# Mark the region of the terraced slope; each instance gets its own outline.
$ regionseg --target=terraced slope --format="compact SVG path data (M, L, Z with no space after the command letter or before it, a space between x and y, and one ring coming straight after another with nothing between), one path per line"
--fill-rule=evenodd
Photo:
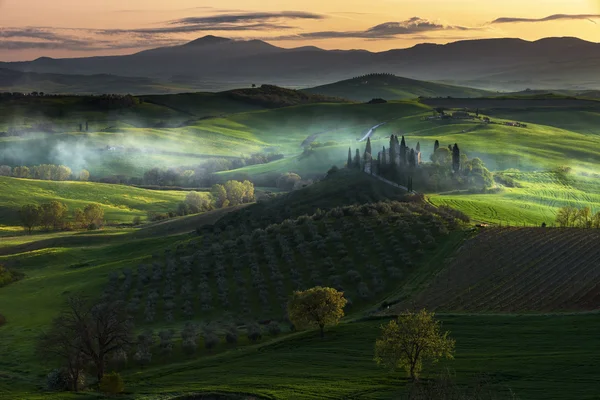
M411 300L397 305L396 311L411 305L442 311L511 313L518 312L559 312L600 310L600 247L600 230L565 228L494 228L485 230L465 243L449 266L439 273L427 288Z

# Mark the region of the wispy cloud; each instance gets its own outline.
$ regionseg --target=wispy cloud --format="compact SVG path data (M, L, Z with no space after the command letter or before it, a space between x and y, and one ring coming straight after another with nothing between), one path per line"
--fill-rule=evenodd
M563 20L587 20L591 22L596 23L593 19L597 19L600 18L600 14L555 14L546 17L540 18L531 18L509 17L501 17L494 20L489 23L492 24L520 23L534 23L554 21Z
M374 26L366 30L358 31L325 31L301 33L293 35L280 36L270 40L297 40L314 39L312 40L339 38L387 39L395 38L400 36L411 35L428 32L441 31L467 31L480 29L468 27L444 24L417 17L414 17L407 20L399 22L388 22Z

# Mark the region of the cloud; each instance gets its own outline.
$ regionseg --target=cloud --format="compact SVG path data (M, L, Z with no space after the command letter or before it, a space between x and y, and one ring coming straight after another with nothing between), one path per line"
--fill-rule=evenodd
M236 23L252 22L273 20L276 19L322 19L326 18L325 16L318 14L306 12L290 11L284 11L282 12L261 12L232 14L223 14L199 17L191 17L175 20L170 23L174 25L186 25L209 24Z
M563 20L587 20L591 22L596 23L593 19L597 19L600 18L600 14L556 14L541 18L530 18L508 17L504 17L498 18L490 22L490 24L522 23L533 23L554 21Z
M189 33L207 31L241 31L264 30L278 30L291 29L292 26L267 23L259 23L255 24L246 24L242 25L228 24L201 24L151 28L129 29L115 29L99 30L95 32L97 33L105 35L122 35L127 34L148 37L159 35L183 33Z
M182 41L168 38L124 38L123 40L113 41L90 36L90 32L86 30L67 29L37 28L28 27L26 28L0 28L0 49L7 50L22 50L33 49L56 50L91 51L113 49L122 49L147 47L173 45L182 43ZM79 31L77 35L61 33L62 32L68 32L73 33L73 31Z
M326 31L302 33L294 35L280 36L276 38L271 38L271 40L294 40L346 38L381 39L391 39L400 36L411 35L436 31L467 31L479 29L474 28L444 24L416 17L400 22L388 22L374 26L366 30L360 31Z

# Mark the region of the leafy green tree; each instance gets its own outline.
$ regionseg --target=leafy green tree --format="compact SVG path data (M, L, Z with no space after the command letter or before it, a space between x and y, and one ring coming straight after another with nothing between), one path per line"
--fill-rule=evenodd
M382 331L380 338L375 341L375 360L377 364L382 365L392 370L399 368L404 369L412 380L418 380L424 361L435 363L441 358L453 359L455 341L449 337L449 332L442 332L440 322L435 319L435 314L422 309L417 313L408 312L399 316L397 320L393 320L381 327Z
M0 165L0 176L4 176L9 177L12 175L12 169L10 166L6 165Z
M30 177L30 170L28 167L24 166L18 166L20 167L15 167L13 170L13 176L17 178L23 178L25 179Z
M186 196L185 200L185 204L188 208L190 213L199 213L206 210L210 209L210 200L206 196L202 196L199 192L189 192Z
M52 201L49 203L45 203L40 206L40 222L43 227L47 229L53 229L57 230L63 228L66 222L67 215L68 209L65 203L56 201Z
M226 182L224 186L226 191L230 206L236 206L244 203L245 190L244 185L240 182L231 180Z
M280 189L287 191L291 191L296 183L302 180L301 176L295 173L284 173L279 176L276 181L276 186Z
M243 203L247 203L254 202L255 200L255 192L254 185L251 181L246 180L242 182L243 188L244 190Z
M302 328L310 326L319 326L321 337L324 337L324 329L326 325L336 325L344 315L343 309L347 303L343 293L332 288L324 287L317 287L302 291L295 291L288 304L288 313L290 321L298 328Z
M79 174L79 180L84 182L89 180L90 176L90 172L85 169L82 169Z
M28 204L23 206L22 206L19 212L19 217L23 226L30 235L33 229L40 224L41 216L41 212L39 207L33 204Z
M86 206L83 211L85 216L85 220L89 229L89 227L94 227L97 229L101 228L104 224L104 209L100 205L95 203L91 203Z
M211 190L211 194L213 197L215 204L216 208L222 208L227 207L229 206L229 202L227 196L227 192L224 186L220 184L214 184Z

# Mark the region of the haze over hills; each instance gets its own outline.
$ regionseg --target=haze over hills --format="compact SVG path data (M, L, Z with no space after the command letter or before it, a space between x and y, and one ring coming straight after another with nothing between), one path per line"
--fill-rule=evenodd
M153 49L130 55L63 59L41 58L27 62L0 63L0 67L29 72L72 74L110 74L132 77L145 77L173 84L191 85L213 90L267 83L292 87L310 87L378 71L414 79L442 82L493 90L516 91L528 88L545 89L600 89L600 78L597 73L600 63L600 44L569 37L544 39L532 42L519 39L492 39L460 41L443 45L422 44L406 49L399 49L376 53L362 50L325 50L314 47L284 49L259 40L239 41L211 36L207 36L183 45Z

